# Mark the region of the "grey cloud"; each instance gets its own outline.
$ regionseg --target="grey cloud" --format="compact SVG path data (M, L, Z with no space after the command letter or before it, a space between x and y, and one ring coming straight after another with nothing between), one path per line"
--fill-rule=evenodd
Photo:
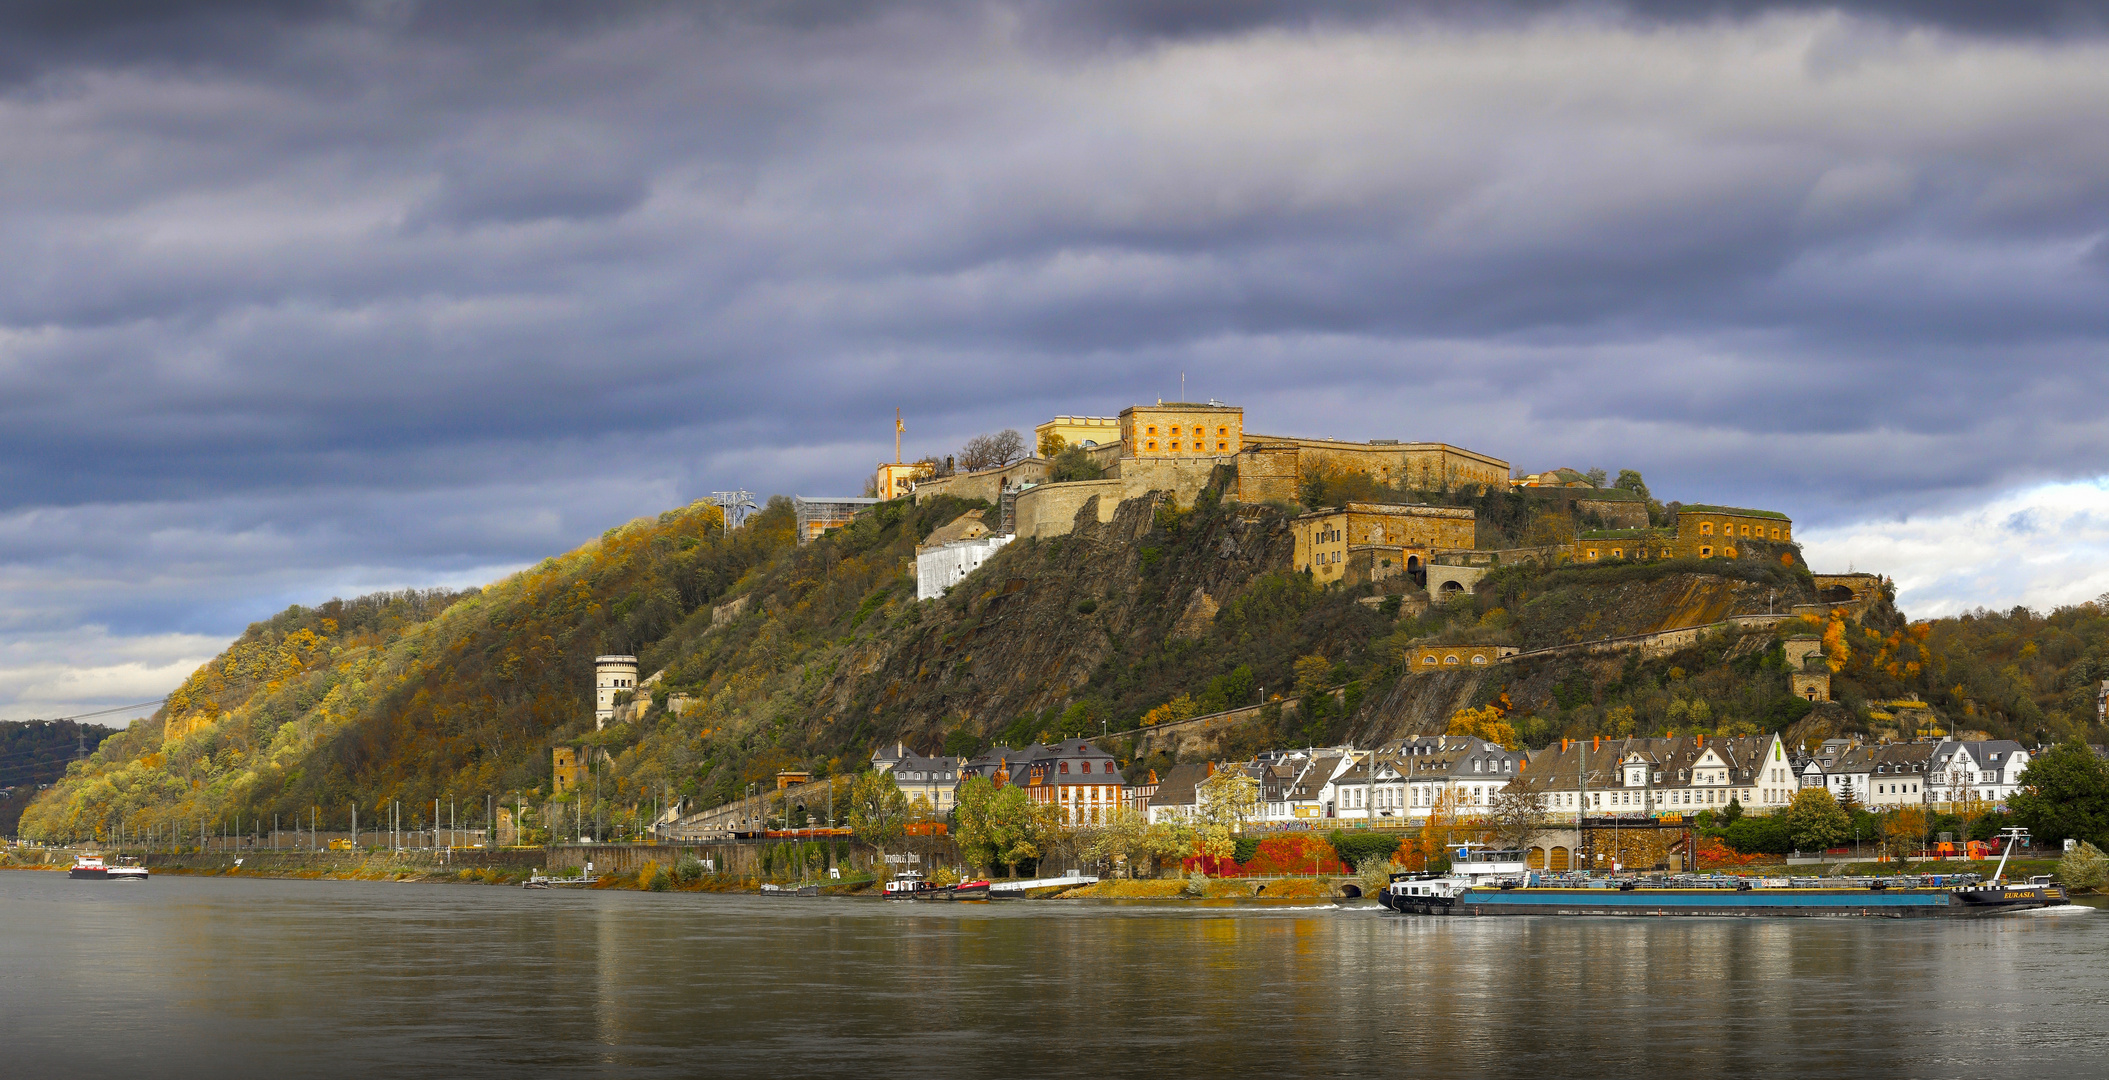
M28 589L4 624L227 631L279 604L349 588L496 572L710 489L854 493L906 408L912 454L1061 412L1105 412L1189 387L1246 405L1254 430L1442 439L1504 455L1520 466L1640 467L1664 495L1779 505L1811 523L1959 505L2006 485L2109 471L2104 257L2109 165L2096 129L2109 95L2109 49L2074 6L1950 7L1703 5L1444 7L1193 5L375 5L329 8L28 6L0 19L0 494L0 572Z

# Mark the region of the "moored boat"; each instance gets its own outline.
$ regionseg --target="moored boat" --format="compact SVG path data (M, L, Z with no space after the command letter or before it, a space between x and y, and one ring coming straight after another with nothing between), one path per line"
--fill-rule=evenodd
M903 871L887 882L883 888L884 896L889 899L961 901L959 900L988 900L991 896L991 882L987 880L970 881L951 885L938 885L928 881L917 871Z
M820 893L818 884L813 884L794 886L779 886L772 883L763 883L760 888L761 894L765 896L780 897L818 897Z

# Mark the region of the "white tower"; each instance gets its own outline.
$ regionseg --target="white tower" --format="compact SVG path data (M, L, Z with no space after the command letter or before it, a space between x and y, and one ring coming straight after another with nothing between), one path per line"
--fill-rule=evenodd
M614 697L619 692L636 690L638 659L631 655L602 655L595 658L595 721L597 730L603 728L613 717L615 708Z

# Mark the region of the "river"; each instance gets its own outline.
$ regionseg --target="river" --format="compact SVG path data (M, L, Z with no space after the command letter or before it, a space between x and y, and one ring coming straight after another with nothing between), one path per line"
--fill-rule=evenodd
M1200 1075L1818 1076L1946 1077L2100 1075L2109 1069L2109 918L2099 913L2012 915L1982 921L1498 919L1407 919L1367 909L1158 908L1035 902L951 905L389 883L158 877L146 885L71 881L56 873L0 873L1 1071L10 1076L477 1076Z

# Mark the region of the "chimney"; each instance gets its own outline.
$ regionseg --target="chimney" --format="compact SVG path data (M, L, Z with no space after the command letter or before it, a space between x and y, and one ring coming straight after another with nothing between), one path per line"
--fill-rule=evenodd
M1561 741L1561 750L1564 754L1569 748L1569 740L1563 737Z
M1705 735L1702 731L1698 733L1696 733L1697 747L1698 748L1703 750Z
M1600 751L1600 736L1592 736L1592 752Z

